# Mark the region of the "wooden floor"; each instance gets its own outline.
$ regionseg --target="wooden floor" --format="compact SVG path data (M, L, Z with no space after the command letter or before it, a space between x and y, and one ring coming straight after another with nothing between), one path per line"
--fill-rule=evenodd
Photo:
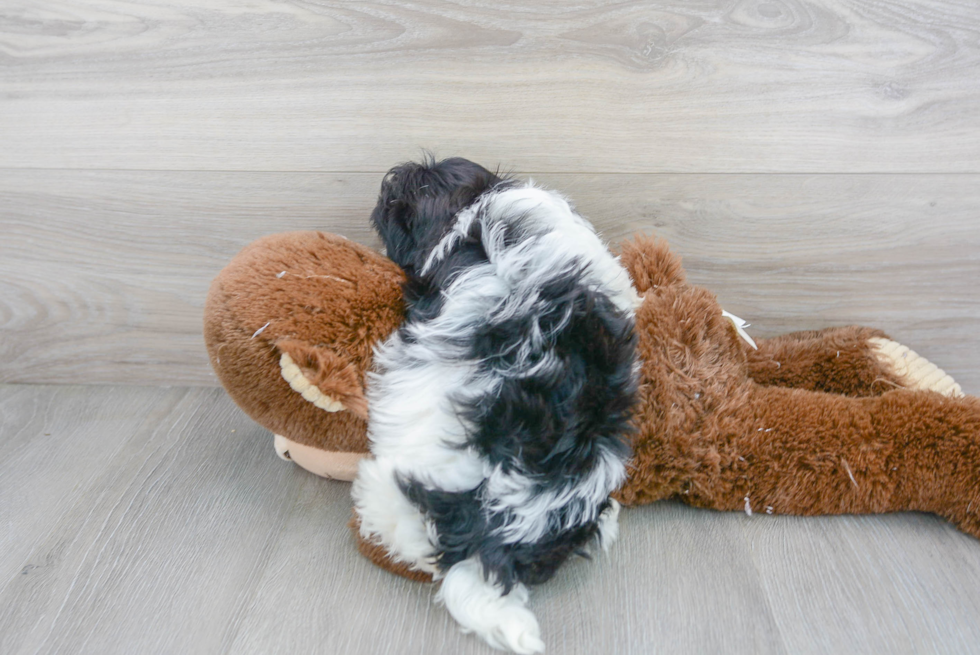
M0 383L0 515L0 653L489 653L432 604L433 589L392 578L359 559L344 526L350 505L347 486L312 477L274 458L269 436L244 417L215 385L200 336L202 308L209 281L242 246L263 234L298 229L325 229L377 246L366 221L384 170L429 148L439 156L461 155L538 180L566 192L614 245L637 231L661 234L684 258L690 279L715 291L726 309L751 321L755 336L853 323L878 326L952 373L968 393L980 394L980 7L974 0L724 0L356 1L16 0L0 6ZM574 562L532 596L551 653L976 653L980 630L980 544L928 515L807 519L712 514L663 502L623 516L623 540L607 558Z
M457 655L495 652L460 632L445 610L433 604L434 588L392 577L358 556L345 524L350 512L349 485L315 477L273 456L271 437L243 416L220 389L202 388L0 385L0 652L5 654L278 653ZM621 541L606 556L570 562L551 583L534 589L530 604L539 617L549 652L558 654L741 653L970 653L980 642L980 544L935 517L915 514L807 519L709 512L667 502L623 512Z

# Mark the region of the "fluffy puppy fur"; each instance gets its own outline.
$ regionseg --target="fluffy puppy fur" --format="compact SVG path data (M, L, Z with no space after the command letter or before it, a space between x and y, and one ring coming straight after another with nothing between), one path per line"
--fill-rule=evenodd
M394 559L442 578L441 600L466 631L474 631L493 646L528 654L544 650L535 616L526 608L527 585L547 581L563 561L596 538L606 546L616 536L618 505L608 496L624 482L629 416L637 385L633 312L638 301L627 274L584 219L559 194L502 177L462 158L397 166L386 175L372 219L394 261L406 271L407 317L402 327L377 350L367 392L371 412L368 433L374 458L362 462L352 490L363 536L384 546Z

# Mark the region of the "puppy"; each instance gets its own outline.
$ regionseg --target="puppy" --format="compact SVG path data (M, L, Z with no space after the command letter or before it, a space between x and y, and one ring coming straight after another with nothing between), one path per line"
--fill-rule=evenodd
M385 546L391 557L442 579L440 597L455 620L493 646L527 654L544 651L535 617L526 607L527 585L546 582L562 562L596 538L605 547L617 536L618 505L608 497L625 479L630 412L638 383L633 313L638 301L627 274L584 219L559 194L503 177L469 161L459 158L400 165L386 174L372 219L392 259L406 271L406 321L377 351L367 393L370 407L369 435L373 459L362 461L352 491L363 535Z

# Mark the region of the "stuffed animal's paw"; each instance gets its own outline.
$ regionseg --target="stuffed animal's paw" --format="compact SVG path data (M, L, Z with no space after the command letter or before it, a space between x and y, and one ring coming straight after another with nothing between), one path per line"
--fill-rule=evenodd
M905 387L910 389L934 391L949 397L960 397L964 395L959 384L941 369L905 346L894 341L880 337L873 337L868 340L879 363Z

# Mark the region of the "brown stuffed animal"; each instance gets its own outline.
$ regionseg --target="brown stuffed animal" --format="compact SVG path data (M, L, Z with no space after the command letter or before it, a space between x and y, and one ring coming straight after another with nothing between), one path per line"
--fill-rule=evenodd
M748 344L708 290L686 283L680 262L660 240L640 236L623 245L621 258L644 301L636 314L642 373L630 476L616 497L627 506L676 497L694 506L751 513L810 515L921 510L943 515L965 532L980 537L980 398L964 397L958 385L940 369L876 330L856 326L795 333L760 341L756 350ZM401 321L401 272L393 263L367 248L337 236L315 233L292 233L268 237L247 247L214 280L206 305L205 334L212 365L232 398L254 419L275 433L278 453L319 475L352 480L358 459L368 453L363 388L373 345L394 331ZM428 575L389 563L382 549L358 538L359 550L382 567L424 581Z
M244 248L213 281L206 303L204 333L212 367L228 393L249 416L274 433L277 453L322 476L352 481L360 458L368 449L366 434L367 403L363 393L364 374L370 367L373 345L386 337L401 323L403 311L401 286L405 276L394 263L366 247L336 235L313 232L297 232L266 236Z

